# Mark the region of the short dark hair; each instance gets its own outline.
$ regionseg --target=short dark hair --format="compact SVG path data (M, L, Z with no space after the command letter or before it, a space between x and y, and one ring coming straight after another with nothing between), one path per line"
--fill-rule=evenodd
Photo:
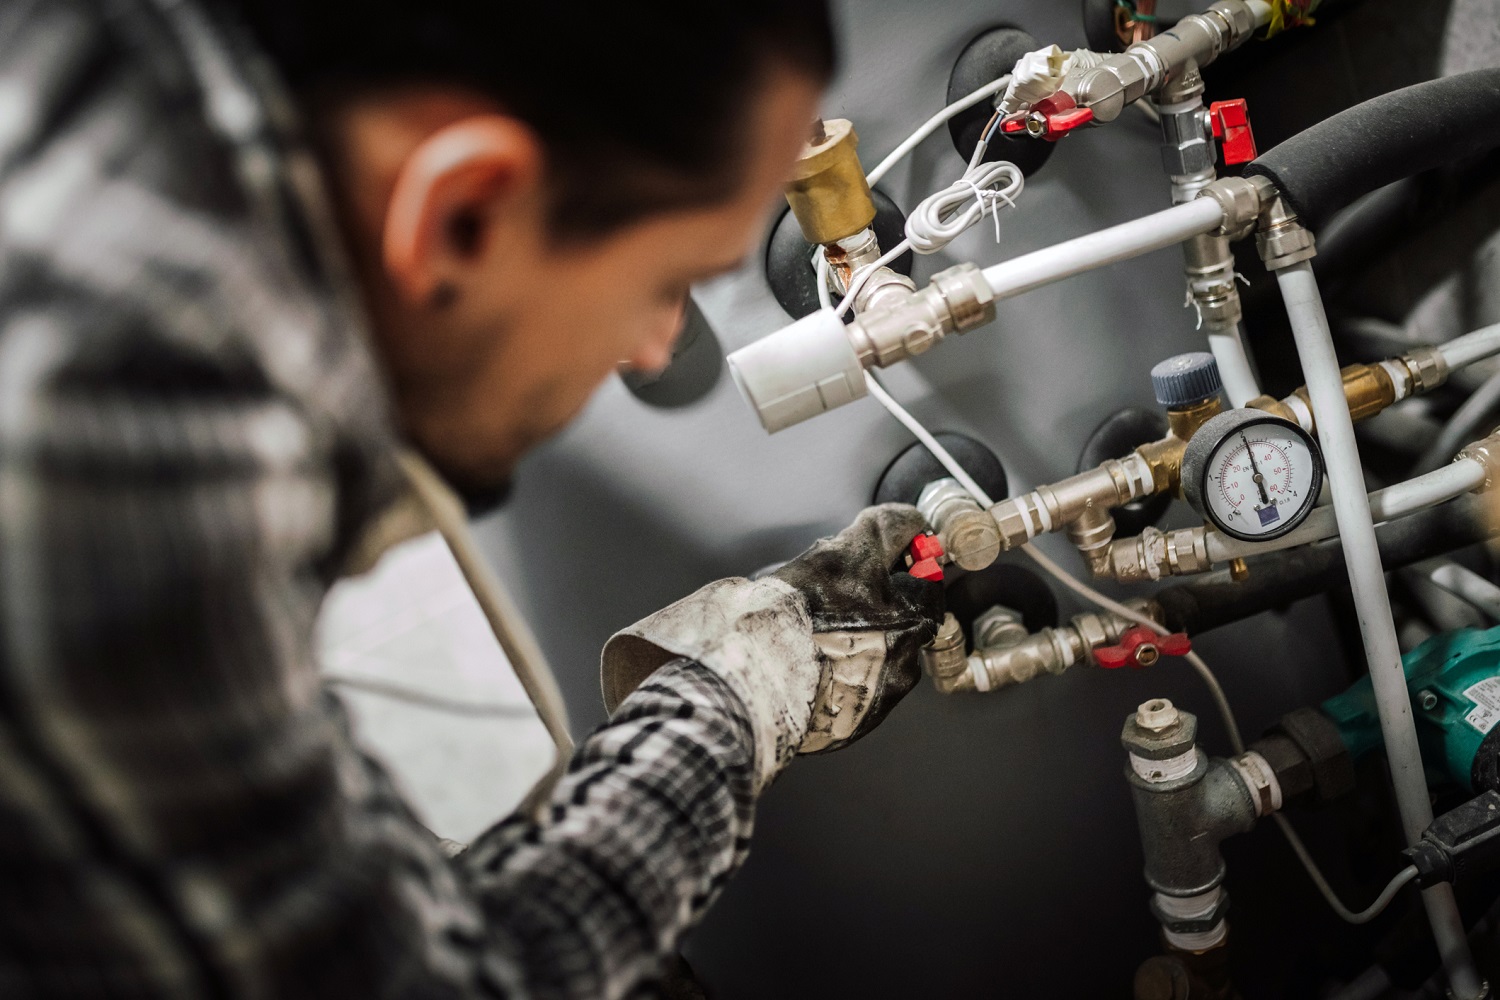
M835 46L826 0L538 0L524 5L503 0L370 0L353 6L328 0L227 0L271 57L294 92L304 96L419 82L461 85L492 98L535 130L546 151L554 230L561 238L597 235L654 212L706 204L730 195L739 181L745 114L772 66L784 66L825 83L835 68Z

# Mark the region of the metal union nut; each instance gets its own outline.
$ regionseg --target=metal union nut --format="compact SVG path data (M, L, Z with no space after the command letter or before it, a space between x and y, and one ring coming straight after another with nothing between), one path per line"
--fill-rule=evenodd
M1415 392L1426 393L1440 386L1446 382L1449 372L1447 364L1442 354L1434 348L1426 347L1410 349L1402 359L1411 375Z
M1150 909L1162 926L1168 930L1179 933L1201 933L1211 931L1226 917L1229 906L1229 893L1220 890L1211 909L1191 917L1183 917L1170 912L1161 904L1161 893L1154 893L1150 902Z
M1268 270L1277 270L1308 259L1316 255L1315 239L1312 233L1298 221L1280 224L1256 233L1257 250Z
M1127 718L1121 736L1122 747L1128 752L1146 760L1166 760L1178 757L1192 750L1196 743L1197 718L1193 713L1177 710L1177 721L1159 730L1150 729L1142 723L1139 713L1134 713Z
M979 269L973 263L964 263L934 274L931 285L936 288L946 303L953 323L953 331L961 333L982 325L994 319L995 313L995 296L992 288Z
M1019 613L1012 609L1001 605L994 605L976 617L972 626L976 646L983 649L996 649L1011 646L1025 639L1029 634Z
M1031 536L1027 529L1029 523L1027 516L1015 499L1000 502L990 509L990 513L1000 533L1003 548L1007 550L1026 543Z
M962 629L955 617L950 613L945 616L936 636L921 652L923 665L929 675L937 679L949 679L967 670L967 657Z

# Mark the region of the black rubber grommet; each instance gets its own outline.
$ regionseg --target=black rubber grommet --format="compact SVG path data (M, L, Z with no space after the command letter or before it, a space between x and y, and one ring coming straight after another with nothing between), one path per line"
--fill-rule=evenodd
M956 59L947 87L947 102L952 103L1010 71L1018 59L1042 46L1033 36L1015 26L998 26L983 31L971 40ZM995 134L986 153L985 162L1005 160L1015 163L1027 177L1043 165L1052 154L1056 144L1028 137L1024 138ZM993 101L984 101L956 115L947 124L956 150L966 163L974 151L983 129L994 114Z
M997 604L1019 612L1027 629L1033 631L1057 626L1059 619L1059 610L1055 595L1042 577L1023 566L1008 562L997 562L983 570L962 575L947 586L945 593L945 608L954 615L968 636L972 636L974 619Z
M898 503L915 504L922 490L930 482L949 477L949 473L921 443L914 443L899 454L886 468L877 482L873 495L873 503ZM1008 496L1008 478L998 457L985 444L961 434L950 432L936 432L934 436L994 502Z
M1078 463L1078 472L1093 469L1106 460L1123 458L1139 446L1164 437L1168 430L1166 416L1161 411L1143 408L1125 408L1107 417L1088 437ZM1113 510L1118 537L1134 536L1146 527L1155 525L1162 519L1171 503L1170 495L1160 494L1138 500Z
M767 244L765 264L767 281L776 300L789 315L799 319L816 311L819 307L815 272L812 263L813 246L807 243L795 218L788 209L778 221ZM873 227L882 249L894 247L905 238L905 213L885 194L875 188L871 195L877 211ZM907 252L888 265L900 274L911 276L914 254Z

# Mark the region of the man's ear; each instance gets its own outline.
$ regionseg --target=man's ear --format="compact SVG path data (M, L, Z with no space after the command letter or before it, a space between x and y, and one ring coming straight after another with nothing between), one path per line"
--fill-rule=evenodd
M384 263L396 288L413 303L427 304L456 273L459 265L477 256L491 227L506 209L519 207L541 184L542 151L537 135L517 119L495 114L469 117L434 132L412 151L400 170L387 208L382 245Z

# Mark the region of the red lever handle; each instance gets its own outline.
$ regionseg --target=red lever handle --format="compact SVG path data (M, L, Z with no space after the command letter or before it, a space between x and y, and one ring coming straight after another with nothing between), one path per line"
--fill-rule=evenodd
M1180 656L1190 652L1192 647L1189 637L1183 633L1159 635L1145 626L1134 626L1123 633L1118 645L1100 647L1093 650L1094 659L1099 666L1108 669L1116 669L1128 666L1138 668L1153 665L1162 655Z
M1257 157L1256 145L1248 118L1247 103L1243 98L1212 103L1208 110L1214 137L1220 138L1225 165L1248 163Z
M1092 121L1094 117L1093 109L1077 106L1072 96L1060 90L1051 96L1034 103L1029 110L1012 114L1001 121L999 130L1008 134L1026 132L1035 137L1054 142L1063 137L1070 131Z
M924 533L912 540L906 559L909 574L920 579L939 582L943 580L943 572L939 561L945 553L940 539L934 534Z

